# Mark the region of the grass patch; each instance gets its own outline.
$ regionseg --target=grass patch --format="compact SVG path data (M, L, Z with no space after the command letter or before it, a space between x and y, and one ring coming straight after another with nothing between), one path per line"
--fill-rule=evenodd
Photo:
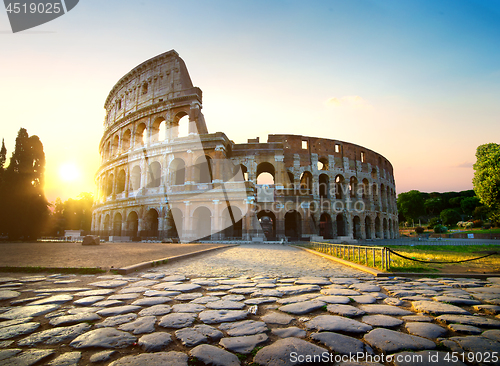
M500 252L500 246L492 245L469 245L463 246L441 245L416 245L412 246L388 246L393 250L407 257L424 261L429 263L413 261L391 254L391 266L390 271L395 272L412 272L416 273L425 272L446 272L445 268L454 266L458 269L454 272L477 271L491 272L500 270L500 255L493 255L481 259L474 259L480 257L493 252ZM431 263L434 262L458 262L469 259L473 259L472 261L457 263Z
M0 267L0 272L25 273L52 273L75 274L95 274L106 273L106 270L98 268L90 268L86 267L78 268L55 268L36 266L38 267Z

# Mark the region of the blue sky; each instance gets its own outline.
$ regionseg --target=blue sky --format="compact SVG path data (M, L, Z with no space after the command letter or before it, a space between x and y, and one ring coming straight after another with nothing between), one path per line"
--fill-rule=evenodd
M110 89L128 71L147 59L174 48L186 62L194 84L204 91L203 111L210 132L222 131L237 143L258 136L264 141L268 133L289 133L323 137L356 143L383 154L394 166L398 194L415 188L426 192L471 189L475 149L480 144L500 141L500 3L491 1L197 1L114 1L81 0L71 12L51 22L21 33L12 34L5 10L0 9L0 103L2 123L0 138L5 138L10 157L17 132L21 126L41 138L47 155L46 192L49 199L75 197L82 191L95 191L93 179L99 163L98 144L102 134L103 104ZM62 181L59 171L63 164L76 164L81 177L74 181Z

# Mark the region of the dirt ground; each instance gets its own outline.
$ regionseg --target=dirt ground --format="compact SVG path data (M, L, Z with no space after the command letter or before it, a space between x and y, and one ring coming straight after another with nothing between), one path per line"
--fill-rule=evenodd
M157 243L102 243L97 246L84 246L79 243L47 243L0 243L0 267L49 267L64 268L68 267L87 268L101 268L107 270L111 268L120 268L148 261L156 260L222 246L217 244L179 244Z

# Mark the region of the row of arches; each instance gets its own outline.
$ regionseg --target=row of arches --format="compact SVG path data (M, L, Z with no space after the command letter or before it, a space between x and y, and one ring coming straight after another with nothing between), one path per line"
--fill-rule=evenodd
M320 216L319 222L316 229L316 234L326 239L331 239L348 236L358 240L373 239L391 239L397 237L398 229L396 221L389 218L381 218L377 215L374 219L368 215L364 217L355 214L351 219L343 213L338 213L332 217L329 213L323 212ZM302 216L300 212L294 210L287 212L284 216L284 235L289 238L299 240L302 236ZM257 213L257 217L264 234L268 240L276 239L278 230L277 224L278 220L274 212L267 210L263 210Z
M120 194L126 191L135 191L142 188L151 188L160 187L163 183L167 185L184 185L189 174L190 183L211 183L213 180L213 171L214 165L210 156L203 155L197 158L189 173L183 158L176 158L171 161L166 172L167 177L163 176L163 168L160 162L156 161L151 162L145 170L139 165L135 165L129 170L126 166L117 168L116 177L113 171L100 177L99 185L102 196L109 196L115 194Z
M180 112L169 122L163 117L156 118L149 126L144 122L139 122L135 125L132 125L116 133L108 139L102 152L102 160L105 161L110 159L135 148L142 147L152 144L157 143L176 138L188 136L190 129L190 121L186 112Z
M241 240L243 232L243 216L240 208L233 206L229 206L223 209L220 217L215 217L210 209L205 206L199 206L186 218L181 208L171 208L163 220L157 208L150 208L141 218L135 209L126 214L118 211L98 214L95 221L96 225L93 230L96 234L104 237L109 236L127 236L135 240L142 238L153 238L157 239L170 238L181 238L185 237L210 240L214 235L219 239L234 239Z
M286 195L318 195L320 199L327 200L342 200L347 198L354 199L363 199L367 205L371 200L376 205L373 210L387 212L396 212L396 194L394 189L387 185L382 184L378 185L374 180L372 184L366 177L360 183L356 177L352 176L347 180L342 174L338 174L333 177L329 174L319 172L317 178L314 178L312 173L307 170L301 173L297 181L292 171L286 170L286 182L282 182ZM258 165L256 171L256 181L257 185L275 185L276 168L270 162L263 162Z

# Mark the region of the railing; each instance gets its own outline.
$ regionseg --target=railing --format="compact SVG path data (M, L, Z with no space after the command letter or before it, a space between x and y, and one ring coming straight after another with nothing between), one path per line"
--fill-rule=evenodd
M311 242L303 246L322 253L328 254L342 259L358 263L367 266L384 270L390 270L390 263L391 259L389 250L385 247L341 244L336 244L315 242Z

